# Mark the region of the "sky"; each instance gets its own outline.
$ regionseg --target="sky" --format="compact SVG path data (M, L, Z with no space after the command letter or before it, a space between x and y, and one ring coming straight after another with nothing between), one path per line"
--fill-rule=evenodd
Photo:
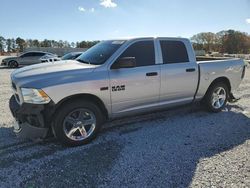
M250 33L250 0L0 0L0 35L6 38L19 37L26 39L36 39L65 40L72 42L87 40L100 40L141 36L183 37L190 37L195 34L201 32L217 32L223 30L232 29Z

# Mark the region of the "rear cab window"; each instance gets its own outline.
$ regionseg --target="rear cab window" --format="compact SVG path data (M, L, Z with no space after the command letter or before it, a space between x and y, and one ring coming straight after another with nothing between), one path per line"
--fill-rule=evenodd
M182 41L166 40L160 40L161 52L162 52L163 64L183 63L188 63L189 61L188 53L185 45Z

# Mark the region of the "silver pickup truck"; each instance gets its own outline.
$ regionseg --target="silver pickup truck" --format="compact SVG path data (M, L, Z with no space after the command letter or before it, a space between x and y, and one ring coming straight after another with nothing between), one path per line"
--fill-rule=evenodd
M85 52L75 60L39 64L15 70L11 76L12 86L14 93L10 100L10 109L17 122L14 126L14 130L18 136L33 138L37 137L44 138L50 133L65 144L73 146L84 144L95 138L102 125L106 120L146 112L151 112L168 107L186 104L201 100L210 112L218 112L224 107L228 100L232 100L232 91L238 87L244 77L245 69L243 60L239 59L218 60L197 62L191 43L188 39L176 38L132 38L134 39L102 41Z

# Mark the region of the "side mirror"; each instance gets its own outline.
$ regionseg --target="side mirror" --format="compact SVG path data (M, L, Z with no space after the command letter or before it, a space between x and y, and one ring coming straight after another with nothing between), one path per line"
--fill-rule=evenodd
M112 65L111 69L115 69L126 68L131 68L136 67L136 58L134 57L124 57L119 59Z

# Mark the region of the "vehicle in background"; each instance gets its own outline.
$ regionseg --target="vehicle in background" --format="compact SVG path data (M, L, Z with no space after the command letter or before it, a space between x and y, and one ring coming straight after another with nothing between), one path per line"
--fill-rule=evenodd
M15 70L11 76L14 95L10 98L10 109L16 120L14 131L21 137L32 138L36 137L43 138L49 133L53 133L55 137L65 144L73 146L84 144L95 138L105 120L158 110L179 105L184 105L198 101L203 101L204 106L211 112L218 112L222 110L228 101L235 101L232 92L238 88L245 74L245 66L242 59L230 59L207 61L197 61L192 45L188 39L178 38L135 38L126 40L113 40L103 41L90 48L75 60L71 60L52 63L46 63Z
M46 52L32 51L34 52L29 52L21 54L20 56L14 57L10 57L3 59L1 65L10 67L11 68L16 68L20 66L23 66L37 64L42 62L42 58L46 56L53 57L57 57L57 55L50 53Z
M42 63L51 62L59 61L62 59L57 56L53 54L47 54L43 56L40 58L40 60Z
M79 57L83 52L70 52L72 53L68 53L61 57L61 60L73 60Z

